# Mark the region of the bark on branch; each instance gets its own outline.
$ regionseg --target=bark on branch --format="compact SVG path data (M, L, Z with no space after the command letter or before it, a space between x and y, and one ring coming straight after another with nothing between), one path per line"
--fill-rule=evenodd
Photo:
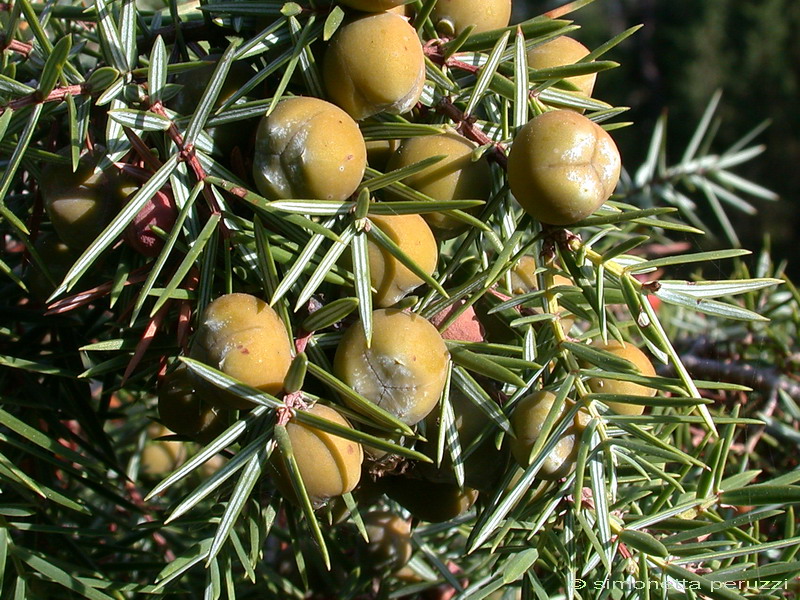
M721 360L701 357L691 354L681 356L681 361L692 376L703 379L728 382L744 385L767 394L775 390L782 390L794 399L800 399L800 384L789 379L781 371L774 367L757 367L747 362L731 360ZM658 370L665 376L675 376L675 371L671 365Z

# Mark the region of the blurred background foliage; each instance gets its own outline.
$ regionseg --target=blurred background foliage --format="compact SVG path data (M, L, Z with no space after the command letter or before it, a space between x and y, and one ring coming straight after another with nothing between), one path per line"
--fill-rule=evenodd
M739 174L775 191L781 198L780 202L753 201L759 213L749 215L732 211L730 215L744 248L759 248L764 235L771 236L774 258L792 258L799 217L800 177L796 174L800 158L800 114L797 110L800 82L800 3L795 0L608 0L588 5L570 16L583 29L574 36L593 49L611 36L631 26L643 23L644 27L605 57L622 65L598 76L595 96L614 105L632 108L622 119L635 122L637 126L616 131L615 136L625 164L639 164L646 154L655 122L665 109L668 113L668 156L675 161L686 145L711 97L718 89L723 91L722 101L716 115L721 124L714 147L718 150L726 148L767 119L772 123L757 139L767 146L763 156L743 166ZM564 2L531 0L518 4L520 19L560 6ZM795 278L800 274L800 263L790 260L788 274Z

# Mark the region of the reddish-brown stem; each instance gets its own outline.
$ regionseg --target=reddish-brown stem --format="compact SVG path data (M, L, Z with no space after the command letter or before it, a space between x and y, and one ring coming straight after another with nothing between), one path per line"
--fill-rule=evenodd
M162 165L161 161L155 156L153 154L141 138L132 130L127 127L123 127L123 130L126 136L131 143L134 149L139 156L149 167L155 171L157 171ZM152 174L147 175L152 176Z
M454 58L448 58L445 63L447 67L458 68L474 74L479 73L480 67L458 60Z
M442 48L442 39L433 39L426 42L423 46L423 54L437 64L442 65L444 60L444 56Z
M494 151L493 155L496 162L505 169L507 165L507 156L503 145L492 140L476 125L474 116L466 115L455 106L449 98L445 97L436 105L436 110L451 119L456 125L457 130L464 136L481 145L491 145ZM433 40L424 45L424 54L434 62L447 68L457 68L475 74L479 73L480 67L469 64L452 57L445 58L442 45L442 40Z
M436 110L451 119L456 125L456 129L464 136L480 145L489 145L493 147L493 156L495 160L503 169L507 169L507 157L505 147L502 143L495 142L490 138L477 126L473 117L466 116L459 108L454 105L450 99L445 97L436 105Z
M464 62L453 57L445 57L443 49L443 43L445 40L438 39L432 40L425 44L423 48L424 54L433 62L441 66L452 68L457 68L475 74L480 70L479 66L474 65Z
M90 93L88 87L84 84L73 85L56 88L49 93L47 97L42 98L37 91L11 101L4 107L0 111L0 115L7 109L16 110L23 107L47 102L63 101L66 95L81 95Z
M442 40L433 40L424 46L423 50L426 56L433 62L443 67L459 69L473 74L477 74L481 67L460 60L452 56L445 58L441 44Z
M107 282L93 288L54 302L48 308L46 315L57 314L61 314L90 303L110 293L114 282ZM151 267L150 265L146 265L134 271L127 278L123 285L128 286L145 280Z
M138 365L155 337L165 318L169 309L170 301L167 301L157 312L151 319L144 331L132 357L123 375L122 381L120 385L124 386L127 380Z
M170 124L167 133L180 150L181 158L187 162L198 180L203 181L208 176L194 153L194 147L185 145L183 136L178 129L174 122L170 118ZM154 113L164 117L169 118L161 103L157 101L150 106L150 110Z
M621 556L626 559L629 559L633 557L632 553L631 553L626 544L620 542L618 548L619 548L620 556Z
M194 146L185 144L184 139L174 122L170 121L170 125L167 132L170 137L180 150L181 158L188 164L198 181L204 181L208 175L201 164L194 151ZM203 194L209 206L214 214L221 214L221 210L210 188L204 185ZM156 114L169 118L161 103L156 101L150 106L150 110ZM221 224L221 230L226 238L228 234L227 229Z
M17 53L27 58L30 54L32 50L32 45L26 43L18 40L11 40L6 44L4 44L5 49L7 49Z

